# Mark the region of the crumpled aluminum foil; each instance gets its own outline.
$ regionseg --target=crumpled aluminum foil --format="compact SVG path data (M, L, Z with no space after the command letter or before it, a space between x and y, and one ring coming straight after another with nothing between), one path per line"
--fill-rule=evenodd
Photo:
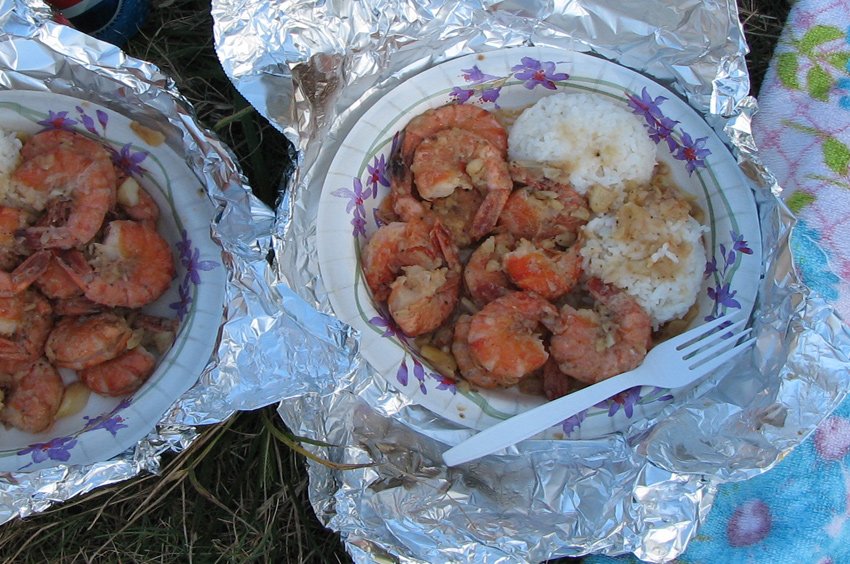
M192 444L198 433L196 426L221 422L240 410L250 410L269 405L298 389L293 383L300 378L323 379L328 372L347 373L355 364L357 346L347 327L313 309L276 278L266 258L272 245L273 211L253 196L230 149L196 120L191 104L178 93L172 80L152 64L128 57L112 45L50 21L49 8L36 0L6 0L0 3L0 85L5 89L49 91L73 96L85 93L86 98L134 116L148 117L154 123L169 124L177 133L166 142L185 159L219 210L210 232L222 248L228 277L218 345L196 385L179 398L148 436L116 458L87 466L60 466L42 471L0 474L0 523L35 513L97 487L131 478L142 472L157 473L163 452L180 452Z
M612 555L631 553L646 561L667 561L682 553L710 510L718 483L747 479L765 471L798 445L847 394L850 334L825 303L806 288L795 273L788 239L795 219L776 197L781 189L760 162L749 128L757 103L749 96L746 48L735 1L605 0L479 2L471 0L369 0L329 2L212 0L216 48L226 72L243 95L294 143L299 163L278 206L273 235L276 274L318 310L332 312L318 272L315 221L323 177L340 142L358 118L389 89L430 66L461 55L526 44L594 52L655 78L687 99L726 140L752 185L762 221L765 275L753 321L758 339L756 359L701 397L686 397L651 420L639 421L624 432L596 440L526 441L499 455L449 470L441 464L441 453L472 433L416 406L374 377L364 362L352 373L328 373L281 401L278 412L294 433L339 446L310 449L336 463L372 464L361 469L341 471L310 462L310 496L319 520L340 533L354 561L440 562L444 561L519 562L600 552Z

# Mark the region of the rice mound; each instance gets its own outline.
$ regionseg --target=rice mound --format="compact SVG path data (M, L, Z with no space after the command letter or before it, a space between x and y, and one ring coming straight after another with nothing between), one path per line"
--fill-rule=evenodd
M0 129L0 199L5 199L9 194L11 187L11 175L18 165L20 160L20 152L22 147L22 143L15 133Z
M703 226L686 212L687 204L680 200L670 205L670 199L662 202L650 202L639 205L633 203L627 204L616 212L598 215L583 228L584 243L581 252L586 273L623 289L633 296L651 316L654 329L658 329L663 323L685 316L694 303L701 288L706 256L702 241Z
M558 180L569 182L580 194L586 194L591 187L600 185L617 190L629 183L646 183L651 179L655 162L656 148L639 119L626 108L598 95L583 93L558 93L543 98L523 111L515 120L509 134L509 156L510 160L539 162L558 171ZM545 170L546 176L555 177L551 172Z

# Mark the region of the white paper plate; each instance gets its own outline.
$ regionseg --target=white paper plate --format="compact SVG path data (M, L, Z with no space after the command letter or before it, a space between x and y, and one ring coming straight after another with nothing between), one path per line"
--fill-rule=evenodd
M362 354L381 376L413 401L446 418L478 430L544 402L546 398L522 394L518 389L478 390L440 375L416 354L373 303L360 268L360 250L377 227L373 211L388 192L389 183L384 172L395 136L417 114L452 101L506 109L523 108L554 92L594 92L629 106L629 98L637 109L646 99L657 105L655 109L637 114L647 122L647 135L661 115L676 121L670 143L657 139L657 160L668 164L674 181L704 210L710 230L704 237L709 264L698 300L699 314L693 323L734 308L751 312L757 294L761 267L761 239L754 197L731 154L701 117L682 100L652 80L623 67L592 56L548 48L523 47L467 56L430 68L393 89L370 108L346 136L327 173L320 201L317 232L320 270L336 316L360 330ZM631 418L652 415L675 399L667 390L645 387L627 391L549 430L544 436L555 438L586 438L604 435L623 427Z
M180 328L174 345L160 361L154 373L141 389L127 398L106 398L93 393L81 413L58 420L46 433L32 434L13 429L0 430L0 471L30 470L63 464L88 464L109 459L130 447L151 431L170 405L194 384L210 358L221 321L226 273L221 262L221 249L210 239L210 224L214 211L201 184L183 159L142 126L111 110L89 102L52 93L0 91L0 128L32 134L50 128L60 127L81 132L110 146L132 174L155 199L160 208L159 232L171 243L177 274L168 293L142 310L150 314L180 319ZM66 384L74 373L65 372Z

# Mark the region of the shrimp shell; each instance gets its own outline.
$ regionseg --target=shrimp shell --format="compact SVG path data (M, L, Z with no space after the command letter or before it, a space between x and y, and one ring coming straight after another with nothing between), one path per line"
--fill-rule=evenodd
M544 365L549 356L543 344L541 324L550 329L560 328L558 310L554 305L533 292L513 292L491 302L471 317L467 341L472 358L496 379L499 386L513 386L526 376Z
M582 258L579 251L579 245L574 245L565 251L541 248L526 240L522 240L514 250L505 254L503 258L503 264L508 277L515 285L524 290L533 291L547 299L554 300L570 292L578 281L582 273Z
M60 261L70 275L84 290L85 296L92 301L112 307L139 308L156 300L168 289L175 274L174 261L168 242L153 228L148 225L128 220L114 220L107 225L103 242L92 246L89 259L80 251L67 251L60 256Z
M52 309L48 301L37 292L29 289L18 294L7 297L0 297L0 363L24 363L33 361L43 354L44 345L53 325Z
M81 370L79 374L80 379L86 387L99 394L113 397L124 396L138 390L153 373L156 363L156 357L142 346L138 346L123 353L115 358Z
M23 238L30 247L40 249L50 248L67 249L78 247L90 241L100 229L105 217L115 200L116 174L106 149L101 145L76 133L55 131L36 135L27 142L22 150L24 159L12 174L14 185L29 195L24 199L40 210L48 208L48 220L23 229Z
M5 396L5 404L0 414L0 420L22 431L33 433L43 432L51 426L60 407L64 391L64 384L59 374L53 366L42 357L13 375L9 393Z
M402 131L401 138L389 160L390 187L393 209L400 219L406 221L428 217L428 209L414 193L413 176L411 169L416 149L426 139L443 130L455 128L473 132L485 139L505 158L507 153L507 133L492 113L479 107L460 104L449 104L437 108L431 109L413 118Z
M643 361L651 344L652 324L650 316L631 295L594 277L587 284L590 294L604 310L605 314L589 309L575 309L569 305L564 305L561 312L564 331L558 331L551 337L550 350L562 372L582 382L591 384L635 368Z
M113 359L127 350L133 331L125 319L113 313L108 312L87 316L61 318L50 333L45 344L45 354L56 366L79 370Z

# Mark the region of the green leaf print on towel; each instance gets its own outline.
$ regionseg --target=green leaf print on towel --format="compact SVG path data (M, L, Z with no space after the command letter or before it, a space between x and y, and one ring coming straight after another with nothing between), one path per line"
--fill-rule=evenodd
M834 73L847 74L847 65L850 60L850 53L839 49L846 48L846 41L841 41L840 46L827 44L845 39L845 32L835 26L816 25L804 33L801 39L784 42L783 46L794 50L776 54L776 70L780 83L788 89L805 91L815 100L827 102L837 79ZM805 84L801 83L802 75L805 75Z
M807 31L797 44L801 52L811 56L815 47L837 39L843 39L845 35L843 31L836 27L824 25L816 25Z
M816 137L821 140L821 150L824 163L828 169L838 176L832 177L816 174L808 174L807 178L829 182L845 188L850 188L846 178L850 167L850 147L835 137L814 127L804 125L788 119L782 121L783 125Z

